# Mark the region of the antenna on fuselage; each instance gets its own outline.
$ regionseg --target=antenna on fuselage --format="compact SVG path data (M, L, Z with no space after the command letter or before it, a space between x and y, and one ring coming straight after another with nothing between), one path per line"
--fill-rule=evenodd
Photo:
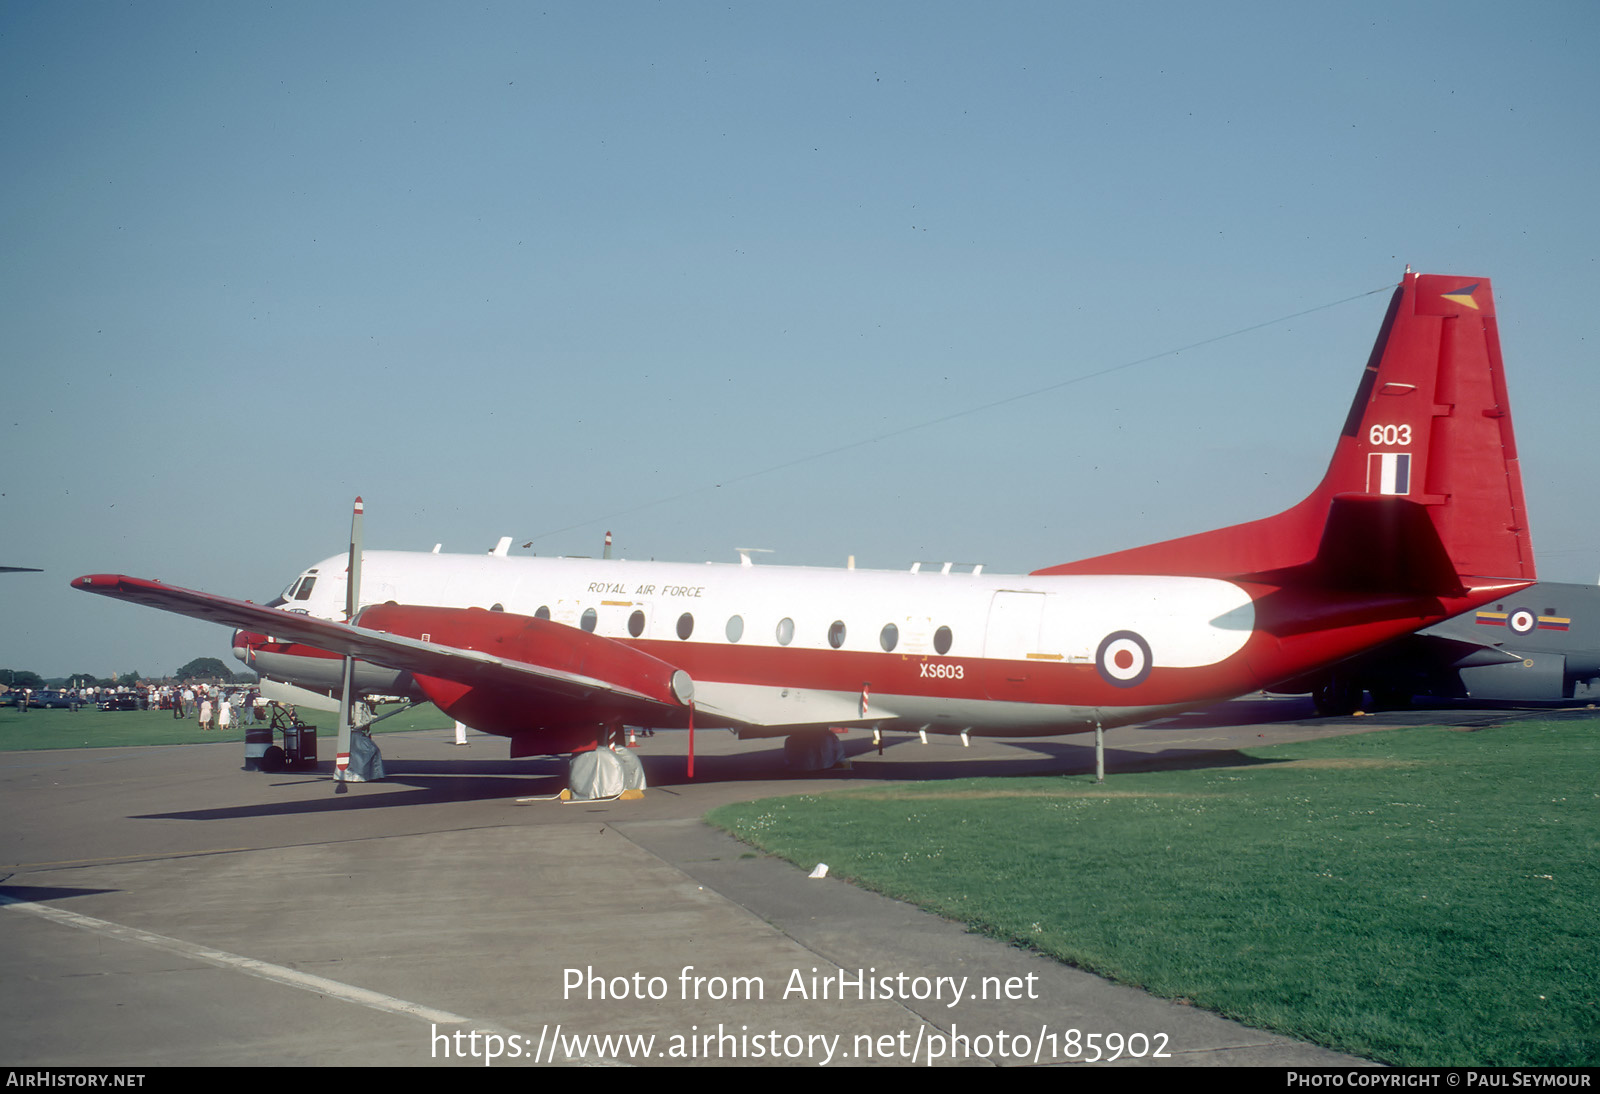
M607 530L604 539L603 559L612 559L612 547L613 543L611 530Z

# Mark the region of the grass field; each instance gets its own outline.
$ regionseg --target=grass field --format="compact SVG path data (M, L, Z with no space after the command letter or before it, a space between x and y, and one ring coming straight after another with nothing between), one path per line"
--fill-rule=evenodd
M178 721L167 711L98 711L86 707L79 711L34 709L24 712L9 707L0 709L0 751L200 743L235 740L243 743L244 727L236 724L225 733L200 731L196 717ZM374 725L374 733L399 732L408 730L450 728L455 723L430 704L423 704L406 713L398 714ZM302 709L301 716L305 722L320 727L320 733L331 734L338 718L335 714Z
M1341 737L1251 751L1244 767L1114 775L1103 788L1082 777L961 780L767 800L717 809L709 819L755 845L809 868L825 860L830 872L1130 985L1195 1003L1252 1025L1377 1060L1406 1065L1596 1064L1600 1050L1600 720L1522 723L1470 732L1425 727Z

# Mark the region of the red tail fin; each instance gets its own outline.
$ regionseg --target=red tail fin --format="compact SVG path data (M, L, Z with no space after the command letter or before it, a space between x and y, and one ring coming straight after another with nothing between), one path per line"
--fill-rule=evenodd
M1337 497L1362 496L1367 510L1422 508L1437 535L1437 544L1421 548L1435 554L1440 544L1458 576L1534 580L1535 570L1489 280L1408 273L1394 295L1326 475L1315 491L1295 507L1270 518L1036 571L1041 574L1161 574L1237 577L1308 567L1307 573L1326 573L1335 558L1342 574L1365 548L1354 539L1372 520L1331 519ZM1422 560L1403 569L1438 571L1438 560ZM1373 553L1393 547L1380 540L1366 545ZM1397 528L1416 522L1398 518L1390 523ZM1384 566L1354 568L1381 574Z

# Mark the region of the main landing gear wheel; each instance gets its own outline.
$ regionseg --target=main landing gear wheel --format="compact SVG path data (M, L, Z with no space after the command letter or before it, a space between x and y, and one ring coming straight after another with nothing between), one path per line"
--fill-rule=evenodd
M1317 711L1324 716L1348 716L1359 708L1364 692L1360 686L1349 680L1338 677L1332 677L1312 691L1312 698Z
M794 771L820 771L836 767L844 758L844 750L837 736L826 729L797 732L786 737L784 749L786 765Z

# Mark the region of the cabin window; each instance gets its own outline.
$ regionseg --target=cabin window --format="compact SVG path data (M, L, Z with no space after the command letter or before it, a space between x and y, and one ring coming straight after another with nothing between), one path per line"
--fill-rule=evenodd
M795 626L792 618L785 617L776 626L776 641L782 646L787 646L793 641Z
M830 626L828 632L828 643L835 649L841 648L844 643L846 635L846 626L842 621L836 620Z
M896 648L898 641L898 627L892 623L886 623L880 633L880 646L886 652L891 652Z
M637 638L641 636L643 632L645 624L645 617L642 610L636 610L629 616L628 626L628 630L631 636Z
M597 613L596 609L591 607L584 611L580 619L580 626L585 632L594 633L597 623Z
M940 626L934 634L934 646L937 653L941 655L947 654L952 646L953 636L951 630L948 626Z
M550 609L545 605L541 605L534 614L534 617L538 619L548 621L551 617Z
M736 643L740 641L742 637L744 626L742 618L738 615L732 615L726 623L726 635L729 642Z
M293 599L300 601L308 600L317 579L313 576L308 576L301 580L293 595Z
M693 632L694 622L692 614L686 612L681 615L677 621L676 632L679 638L683 640L687 640Z

